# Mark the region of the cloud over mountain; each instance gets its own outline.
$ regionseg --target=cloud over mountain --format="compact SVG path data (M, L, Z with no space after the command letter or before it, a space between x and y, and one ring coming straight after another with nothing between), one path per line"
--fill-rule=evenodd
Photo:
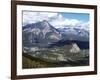
M60 28L63 27L61 28L65 27L69 27L73 28L74 27L78 27L84 29L89 30L89 20L88 22L84 22L84 21L72 18L67 18L63 16L63 15L59 13L49 12L38 12L28 11L24 11L23 14L23 25L30 24L31 23L35 23L41 21L46 20L56 28Z

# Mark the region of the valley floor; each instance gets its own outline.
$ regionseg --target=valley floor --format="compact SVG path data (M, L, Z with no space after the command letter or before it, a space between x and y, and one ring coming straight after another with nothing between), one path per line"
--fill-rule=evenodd
M39 50L34 53L24 53L23 51L22 60L23 69L34 68L42 68L57 67L65 67L80 66L88 66L89 64L89 50L81 50L81 52L79 53L68 53L64 46L61 48L53 48L41 49ZM46 55L47 54L49 55Z

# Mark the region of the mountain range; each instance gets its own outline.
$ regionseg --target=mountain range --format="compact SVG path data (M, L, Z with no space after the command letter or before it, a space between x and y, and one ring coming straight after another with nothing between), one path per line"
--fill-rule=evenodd
M89 41L89 31L88 31L84 29L80 29L80 27L73 27L75 28L71 27L67 27L63 28L58 28L58 29L63 36L63 40L65 37L65 41L67 39L68 40L72 40L85 41Z
M22 27L22 34L23 46L31 47L31 46L46 47L55 46L53 45L59 46L60 44L60 46L66 43L67 44L72 43L76 43L80 46L79 47L85 48L89 48L89 31L82 29L81 29L77 27L73 28L69 27L61 28L56 28L49 23L49 22L45 20L40 22L29 24L28 24Z

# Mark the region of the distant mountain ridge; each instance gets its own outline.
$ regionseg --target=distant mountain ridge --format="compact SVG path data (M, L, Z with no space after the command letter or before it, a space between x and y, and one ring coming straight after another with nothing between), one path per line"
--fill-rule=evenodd
M78 27L76 28L67 27L65 28L58 28L58 29L65 39L66 40L67 39L68 40L72 40L85 41L89 41L89 31L88 31L84 29L79 29Z

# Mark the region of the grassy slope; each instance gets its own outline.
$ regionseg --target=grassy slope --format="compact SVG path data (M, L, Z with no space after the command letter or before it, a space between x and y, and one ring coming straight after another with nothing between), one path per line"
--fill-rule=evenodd
M23 53L23 57L22 60L23 58L22 62L24 70L26 68L39 68L52 67L58 67L71 66L85 66L90 64L86 63L86 59L80 61L80 60L77 62L70 62L72 61L66 62L54 62L50 60L50 61L45 59L33 57L33 56L26 54L28 53ZM76 54L76 56L77 56L77 55ZM84 62L85 62L85 63L84 64Z

